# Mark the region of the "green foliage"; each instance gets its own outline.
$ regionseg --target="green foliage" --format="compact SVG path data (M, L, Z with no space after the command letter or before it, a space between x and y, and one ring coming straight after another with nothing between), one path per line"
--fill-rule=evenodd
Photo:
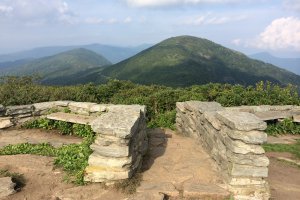
M148 127L150 128L161 127L167 127L173 129L171 130L175 130L175 126L176 114L176 110L171 110L173 111L168 111L161 113L158 114L153 120L148 123Z
M149 85L156 84L177 87L184 87L199 84L207 84L211 82L218 83L226 83L248 85L253 85L259 81L270 81L281 84L286 84L291 83L300 86L300 76L263 62L252 59L241 53L224 47L208 40L200 38L188 36L180 36L168 39L128 59L106 68L101 73L106 76L123 80L130 80L136 83Z
M23 78L9 78L4 80L0 86L0 102L4 105L17 105L28 104L45 101L64 100L69 100L83 102L91 102L107 104L109 103L116 104L141 104L147 106L147 118L154 125L165 124L164 126L170 127L170 123L157 123L162 120L164 115L168 115L170 111L174 110L176 106L176 102L180 102L192 100L207 101L216 101L225 106L256 105L261 105L265 104L272 105L299 105L300 102L298 97L297 88L290 85L283 87L267 82L259 82L254 86L248 86L212 83L204 85L196 85L184 88L174 88L163 86L154 85L148 86L135 84L131 82L127 81L110 80L107 84L96 85L92 84L58 87L37 85L32 77L27 79ZM48 126L46 122L45 126Z
M43 118L39 118L37 119L31 120L24 123L22 126L24 128L30 129L35 128L40 128L48 130L52 130L55 129L59 131L62 135L76 135L84 138L92 136L94 134L90 126L86 125L79 124L75 124L67 122L54 120Z
M272 124L268 124L267 129L265 131L268 135L272 135L289 134L300 134L300 125L296 123L292 122L294 121L290 119L284 119L283 121Z
M0 74L23 76L33 75L38 72L40 77L41 77L40 81L44 84L61 85L65 85L85 83L94 82L103 82L99 80L103 77L99 73L101 72L102 68L111 64L107 59L100 55L92 51L81 48L68 51L51 56L46 57L28 61L28 62L20 65L14 66L7 68L0 69Z
M1 149L0 150L0 155L32 154L47 156L56 157L55 161L55 165L62 168L66 171L68 176L66 178L67 180L80 185L84 184L84 170L88 164L88 158L92 151L90 147L94 140L94 134L89 126L81 125L75 125L68 126L62 125L63 130L67 130L68 133L71 132L77 135L84 137L82 144L75 144L65 145L57 149L47 143L37 144L33 144L25 143L23 144L9 145ZM41 127L37 124L40 122L35 120L34 125L29 127L37 128L34 126ZM54 126L50 128L54 128L59 126Z
M287 152L291 153L296 156L296 157L300 159L300 140L298 140L296 144L264 144L263 147L267 152Z

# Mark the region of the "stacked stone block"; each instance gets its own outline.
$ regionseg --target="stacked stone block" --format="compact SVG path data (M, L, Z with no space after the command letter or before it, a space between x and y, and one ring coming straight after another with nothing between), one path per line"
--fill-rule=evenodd
M98 117L92 124L92 129L98 134L94 144L91 147L94 151L89 160L89 165L86 169L86 173L85 180L93 182L104 182L108 183L129 178L140 168L143 156L146 152L148 143L146 133L145 106L110 106L110 112L104 114Z
M264 155L265 151L261 146L267 139L267 135L263 131L266 127L266 123L253 114L248 112L242 112L238 110L228 110L224 108L219 104L215 102L201 102L191 101L189 102L177 103L177 114L176 123L178 131L188 136L196 138L203 146L206 150L217 163L227 187L234 195L236 199L260 199L264 200L269 198L268 182L264 179L268 176L268 171L269 159Z
M86 124L91 125L92 130L96 133L96 138L95 143L90 146L93 151L88 161L89 165L86 169L85 181L96 182L104 182L108 183L129 178L139 169L142 163L142 156L146 153L148 146L148 142L146 130L145 106L135 105L122 105L100 104L85 102L61 101L54 101L52 102L45 102L28 105L16 106L11 106L5 107L0 104L0 129L8 128L13 126L20 125L26 121L34 118L43 117L50 117L49 112L60 112L66 110L71 111L71 114L61 113L56 113L51 119L76 122L76 116L86 119ZM75 118L72 120L63 118L71 117Z

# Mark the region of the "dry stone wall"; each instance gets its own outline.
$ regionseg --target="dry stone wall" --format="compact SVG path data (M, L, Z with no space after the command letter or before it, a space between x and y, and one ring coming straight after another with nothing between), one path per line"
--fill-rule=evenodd
M96 133L96 138L94 144L90 145L93 152L90 156L88 162L88 167L86 168L85 181L96 182L104 182L108 183L129 178L141 167L143 155L146 153L148 146L148 141L146 133L146 117L145 119L146 110L145 106L135 105L110 105L85 102L59 101L43 102L30 105L12 106L5 107L0 104L0 129L8 128L12 126L17 126L33 118L44 117L51 119L91 125L92 130ZM67 110L72 113L63 113Z
M240 200L245 199L260 199L264 200L269 198L269 189L267 181L265 179L268 175L268 171L269 159L265 156L265 152L261 144L267 141L267 136L264 131L267 126L264 121L252 113L248 112L243 112L236 108L228 109L224 108L219 104L215 102L202 102L191 101L185 102L177 103L177 114L176 123L178 131L190 137L197 139L216 162L218 165L227 188L234 194L235 198Z

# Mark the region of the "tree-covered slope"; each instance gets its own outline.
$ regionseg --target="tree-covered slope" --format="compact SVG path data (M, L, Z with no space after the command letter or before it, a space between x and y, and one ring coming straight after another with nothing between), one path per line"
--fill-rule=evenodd
M76 49L58 54L53 56L46 57L30 61L22 65L20 65L3 68L2 73L0 67L0 74L5 75L16 75L20 76L33 75L38 75L42 78L42 83L56 85L66 85L82 83L93 82L101 82L101 77L99 73L103 68L111 64L107 59L100 55L89 50L84 49ZM97 77L93 76L97 75Z
M283 69L250 58L239 52L229 49L205 39L188 36L181 36L168 39L126 60L109 67L103 70L104 75L120 79L130 80L138 83L147 84L161 84L171 86L186 86L196 84L202 84L210 82L229 83L237 83L246 85L255 83L261 80L268 80L282 84L286 84L290 83L300 85L300 77Z

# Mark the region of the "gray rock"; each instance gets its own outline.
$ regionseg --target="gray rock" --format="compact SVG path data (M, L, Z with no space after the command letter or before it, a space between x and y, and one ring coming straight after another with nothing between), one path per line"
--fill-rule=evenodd
M186 104L183 102L177 102L176 104L177 114L179 112L186 113L186 110L184 105Z
M127 138L134 134L137 130L139 122L141 115L141 110L137 110L133 109L133 110L129 109L123 109L123 111L118 113L112 112L104 113L100 116L95 119L91 124L91 126L94 132L105 135L109 135L114 136L121 138Z
M0 117L0 129L8 128L14 125L12 122L12 118L10 117Z
M66 107L72 102L74 101L55 101L53 102L55 106L64 107Z
M217 119L216 114L218 113L214 112L205 112L203 113L205 118L206 118L208 122L210 122L213 127L218 130L221 130L221 126L222 126L221 122Z
M293 113L292 112L284 111L266 111L262 112L255 112L254 114L259 118L264 121L270 120L281 119L288 118L292 117Z
M52 108L56 106L55 105L54 102L40 102L42 103L37 103L33 104L34 108L34 111L38 113L42 111L44 111Z
M121 146L114 144L112 144L108 146L101 146L96 144L92 144L90 147L94 152L95 153L101 156L109 157L120 158L124 157L128 157L130 153L129 152L129 147L127 146Z
M229 150L230 150L235 153L242 154L254 153L255 154L264 154L265 152L263 148L262 147L258 145L246 144L244 142L237 140L233 140L228 137L225 140L225 144Z
M192 111L200 111L198 112L203 113L209 111L221 111L225 109L219 103L215 102L208 102L192 101L188 101L184 103L187 110Z
M6 109L6 115L11 116L17 115L32 114L32 113L34 110L34 109L33 105L21 105L19 106L8 106Z
M217 118L229 127L233 129L235 129L243 131L260 130L264 130L267 128L267 124L253 114L251 113L244 112L226 111L218 111L216 117L217 115Z
M257 177L268 177L268 168L266 167L259 167L244 165L236 164L232 164L231 175L234 176L239 176L246 177L244 176Z
M79 114L88 115L89 115L90 109L92 106L97 105L96 103L84 102L70 102L68 106L71 111L71 112Z
M117 158L111 157L100 156L100 155L94 152L89 157L88 162L90 166L100 166L116 168L123 168L127 165L130 165L132 162L132 158L130 157Z
M262 179L264 178L250 177L252 178L246 177L248 178L241 177L235 178L237 177L232 177L228 182L229 185L236 186L243 186L260 185L264 185L266 184L266 180Z
M142 181L141 186L137 188L137 192L140 193L144 193L148 192L155 193L159 193L167 195L172 197L176 197L179 196L179 192L172 183L166 182L154 182Z
M143 193L138 193L126 200L165 200L165 195L163 194L156 193L150 192L147 192Z
M227 158L233 163L235 163L243 165L249 165L254 166L267 167L269 164L269 158L264 155L246 154L237 154L230 151L227 151Z
M46 118L54 120L64 121L73 123L80 124L88 125L92 123L96 118L92 116L90 116L75 114L71 113L57 112L58 113L53 113L46 116Z
M196 182L188 181L183 184L184 191L183 189L183 195L185 198L200 199L229 199L230 197L230 193L224 189L218 186L210 184L199 184L199 182Z
M119 168L107 168L99 166L89 166L85 169L85 173L84 180L90 182L103 182L120 180L127 179L131 177L132 176L132 172L127 170L126 171L118 169Z
M222 127L221 133L222 132L228 135L230 138L238 140L241 140L246 143L255 144L261 144L266 142L267 140L267 135L265 132L261 131L243 131L233 130L226 127Z
M108 109L109 105L101 104L96 104L98 105L93 105L91 106L89 111L92 113L100 112L104 112L108 111Z
M14 190L14 188L16 184L12 182L11 177L2 177L4 178L0 178L0 198L3 198L13 194L17 191Z

